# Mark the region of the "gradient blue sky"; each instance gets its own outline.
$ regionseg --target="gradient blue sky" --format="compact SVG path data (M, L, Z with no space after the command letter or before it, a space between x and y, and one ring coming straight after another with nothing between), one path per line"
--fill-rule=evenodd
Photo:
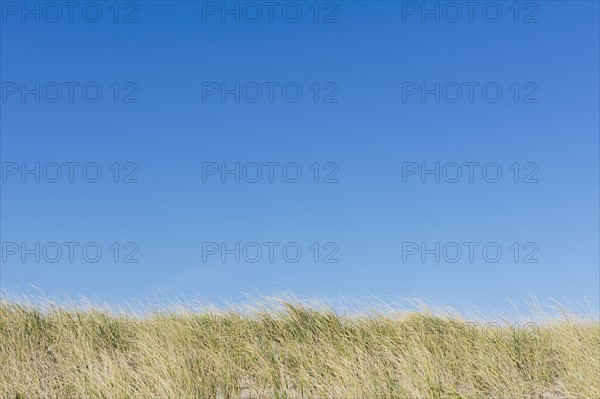
M444 303L501 306L509 300L520 303L534 295L544 302L549 298L578 302L599 296L599 2L544 1L516 3L520 12L515 23L514 2L496 2L503 15L497 23L488 22L477 8L471 23L465 13L457 23L404 13L422 2L353 2L319 3L319 23L314 23L313 2L299 2L303 18L292 24L276 9L272 23L264 17L256 23L202 14L215 3L144 1L119 3L119 22L114 23L113 2L96 2L103 12L99 22L91 24L76 9L72 23L65 16L57 23L20 14L2 1L1 48L1 155L5 173L10 163L95 162L102 166L103 180L92 185L77 177L74 183L21 182L20 176L7 176L1 191L1 231L4 256L8 243L97 242L105 251L99 263L85 262L78 251L72 264L63 256L57 264L6 255L0 268L1 288L20 293L87 295L109 300L189 295L236 300L243 293L273 293L284 290L310 297L419 297ZM277 177L274 183L221 183L217 177L202 181L202 162L270 162L301 164L304 178L294 185ZM218 255L202 259L202 242L297 242L305 250L299 263L288 263L277 254L275 263L221 262ZM417 176L402 177L402 163L497 162L503 169L499 183L488 183L476 174L474 182L421 182ZM274 102L221 101L216 95L203 102L202 83L299 82L304 94L297 104L283 101L278 90ZM485 262L478 251L472 264L464 257L455 263L410 256L403 262L403 243L498 242L504 253L497 263ZM72 104L64 96L57 103L9 94L11 82L44 85L50 82L96 82L104 89L101 101L87 103L76 90ZM479 82L473 102L463 98L456 103L412 96L403 102L403 83ZM113 183L109 164L136 162L138 184ZM113 243L137 243L139 263L114 263L109 247ZM313 183L309 165L336 162L338 184ZM336 242L338 263L314 263L309 245ZM312 83L338 85L337 103L313 102ZM537 263L513 262L512 243L538 245ZM138 85L137 103L114 103L110 87L115 82L128 94L127 81ZM484 101L480 87L494 81L504 90L499 102ZM538 166L537 183L522 183L528 161ZM523 170L516 184L509 166L517 162ZM323 23L322 18L333 11L338 23ZM123 23L122 18L132 12L138 23ZM518 103L513 98L515 81L521 90ZM523 101L535 87L534 103ZM527 16L538 22L523 23Z

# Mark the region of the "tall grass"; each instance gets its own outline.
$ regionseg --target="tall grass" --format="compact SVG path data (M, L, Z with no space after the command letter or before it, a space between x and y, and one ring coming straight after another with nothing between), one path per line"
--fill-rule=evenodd
M249 311L207 309L196 312L179 310L157 311L141 316L111 312L90 307L63 307L52 305L41 308L19 301L0 301L0 398L290 398L600 398L600 327L597 321L566 313L559 318L547 317L542 323L516 326L509 321L497 324L471 323L456 315L435 315L428 312L368 312L353 315L337 314L332 310L291 301L278 301L276 306L257 306Z

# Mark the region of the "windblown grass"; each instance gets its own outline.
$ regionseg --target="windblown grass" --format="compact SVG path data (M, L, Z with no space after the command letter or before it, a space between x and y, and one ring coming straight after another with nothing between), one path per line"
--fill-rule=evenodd
M278 301L277 306L259 306L249 311L205 309L199 312L177 310L153 312L142 317L89 308L68 308L51 305L43 309L23 302L3 301L0 305L0 398L7 398L317 398L600 398L600 327L597 320L566 313L559 318L548 317L542 323L525 325L470 323L456 315L434 315L429 312L367 312L355 315L339 315L332 310L289 301Z

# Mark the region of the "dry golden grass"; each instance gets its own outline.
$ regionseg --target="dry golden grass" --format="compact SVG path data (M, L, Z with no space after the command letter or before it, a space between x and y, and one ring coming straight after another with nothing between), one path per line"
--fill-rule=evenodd
M600 398L600 327L597 320L567 314L555 319L548 317L543 323L515 326L503 321L500 328L483 327L484 323L470 324L458 316L432 314L428 312L366 312L361 315L339 315L330 310L289 301L279 301L277 306L258 306L250 311L204 309L200 312L178 311L157 311L142 317L87 308L67 308L50 305L43 309L17 301L0 301L0 398L11 398L374 398Z

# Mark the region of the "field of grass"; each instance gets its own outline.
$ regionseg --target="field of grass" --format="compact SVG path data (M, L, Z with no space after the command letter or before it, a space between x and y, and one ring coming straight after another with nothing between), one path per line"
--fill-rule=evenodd
M219 310L208 307L202 311L158 310L142 316L102 310L93 307L35 306L20 301L0 300L0 398L364 398L600 398L600 327L597 320L565 312L558 317L548 317L534 325L500 321L490 324L469 322L461 316L428 312L368 311L356 314L338 314L329 308L307 305L291 300L256 306L249 310Z

